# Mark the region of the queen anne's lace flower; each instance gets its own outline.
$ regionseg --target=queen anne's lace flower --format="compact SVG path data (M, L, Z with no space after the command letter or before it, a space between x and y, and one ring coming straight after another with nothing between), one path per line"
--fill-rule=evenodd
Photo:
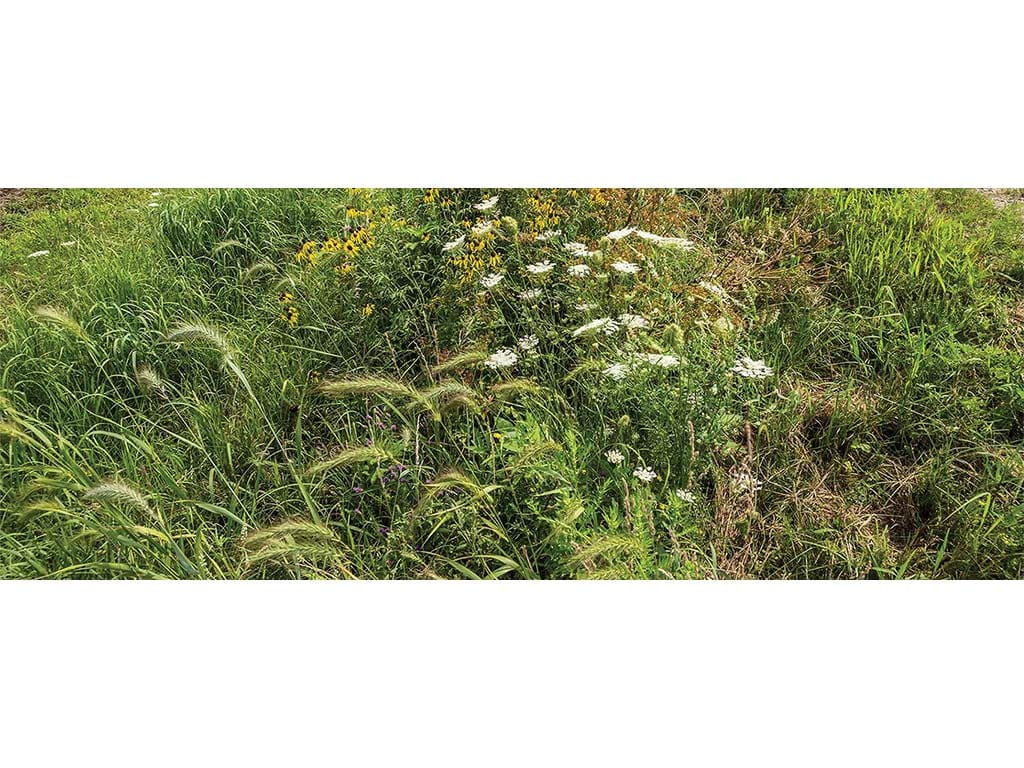
M604 368L603 374L617 381L624 379L628 374L629 370L627 366L621 363L613 363Z
M749 470L734 468L730 473L730 483L734 491L739 492L753 493L759 490L763 484L753 476Z
M561 235L562 234L562 230L545 230L545 231L537 235L535 239L538 241L546 241Z
M498 273L491 273L484 276L480 279L480 284L485 288L489 289L498 285L503 279L505 275Z
M696 496L690 491L683 489L677 489L675 492L676 497L681 500L685 504L691 504L695 502Z
M605 452L605 456L608 462L616 466L622 463L625 459L624 453L616 449L611 449Z
M591 270L589 266L585 264L575 264L568 267L567 270L569 274L575 277L584 277L590 274Z
M481 211L485 211L490 209L494 207L498 202L499 196L496 195L472 206L477 210Z
M465 239L465 235L460 236L460 237L453 241L445 243L442 247L442 251L445 252L452 250L460 246L464 243Z
M530 301L538 299L542 293L541 289L537 288L522 290L519 294L520 299L526 301Z
M647 363L651 365L665 368L669 368L678 366L680 362L679 358L674 355L668 354L644 353L633 353L632 357L636 360Z
M609 233L604 236L608 239L613 240L618 240L623 238L627 236L635 231L631 226L626 228L620 229Z
M494 222L490 221L485 221L472 226L472 232L474 235L481 236L486 234L492 231L494 227Z
M518 360L518 356L515 351L509 348L500 348L490 355L484 362L487 367L493 369L507 368L515 365Z
M539 344L539 340L537 336L533 334L530 334L518 339L517 344L520 350L528 354L535 353L536 349Z
M642 329L648 327L648 321L643 316L627 313L623 313L618 316L618 320L621 325L627 329L632 330Z
M526 266L526 270L532 274L538 275L549 272L554 269L554 264L548 260L534 263Z
M764 379L773 376L773 370L765 364L763 360L754 360L747 356L739 356L730 371L744 377L756 379Z
M612 335L619 330L619 324L611 318L606 317L604 318L599 318L589 322L573 331L572 336L577 337L588 332L597 331L602 331L607 335Z
M563 248L573 256L580 257L587 255L589 251L586 245L577 241L572 241L563 245Z
M657 473L650 467L639 466L633 471L633 475L639 479L642 483L649 483L658 478Z
M635 274L640 271L640 267L634 263L622 260L619 260L612 262L611 267L618 272L628 274Z

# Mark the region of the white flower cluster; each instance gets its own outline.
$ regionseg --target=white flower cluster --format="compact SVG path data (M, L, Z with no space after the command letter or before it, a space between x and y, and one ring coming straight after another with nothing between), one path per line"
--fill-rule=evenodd
M763 360L754 360L744 354L743 356L738 357L730 372L734 373L747 378L758 379L763 379L771 377L774 370L765 364Z
M639 272L640 268L637 264L623 260L617 260L611 263L612 269L625 274L635 274Z
M736 492L740 492L753 493L761 489L763 483L754 477L748 470L736 468L730 472L730 482L732 489Z
M651 467L645 467L641 465L634 469L633 474L636 477L643 483L649 483L658 478L657 472L656 474Z
M474 235L481 236L491 232L494 228L494 222L490 221L484 221L477 224L472 227L472 232Z
M615 334L619 330L620 324L615 320L608 317L593 320L580 327L573 331L572 335L575 337L591 332L601 331L610 336Z
M537 275L544 274L553 270L554 268L554 264L548 260L544 260L539 262L533 263L526 266L526 270L532 274Z
M519 294L520 299L524 301L532 301L538 299L542 294L541 289L537 288L522 290Z
M612 240L619 240L633 234L648 241L663 245L676 246L688 250L692 249L694 246L693 242L685 238L661 236L632 227L628 227L608 233L605 238Z
M484 362L487 367L493 370L497 369L508 368L516 364L518 360L518 356L515 351L509 348L500 348L490 355Z
M536 354L536 349L539 344L539 338L534 334L530 334L518 339L517 344L520 350L529 355Z
M618 315L618 320L621 325L627 329L632 330L642 329L648 327L648 323L647 319L639 315L625 313Z
M547 230L537 235L535 239L542 242L559 236L562 234L561 230Z
M685 504L693 504L696 500L696 496L690 491L683 489L677 489L675 492L676 497Z
M481 211L485 211L491 209L497 204L499 197L496 195L472 206L477 210Z
M570 266L566 269L570 275L576 277L585 277L591 273L591 268L586 264L579 263Z
M611 449L605 452L605 456L609 463L617 466L625 460L624 454L620 451L616 449Z
M463 235L456 239L456 240L445 243L442 247L442 252L447 252L456 248L460 246L464 243L465 239L465 235Z
M481 277L480 283L483 287L489 289L497 286L503 279L505 275L498 273L491 273Z

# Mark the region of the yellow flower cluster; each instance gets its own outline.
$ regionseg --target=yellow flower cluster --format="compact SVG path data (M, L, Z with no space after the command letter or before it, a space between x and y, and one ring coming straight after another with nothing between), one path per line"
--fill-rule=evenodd
M557 226L561 220L562 211L558 206L553 192L549 195L543 198L539 192L531 195L526 199L532 213L529 223L529 231L536 234Z
M362 310L362 314L364 318L369 318L373 313L376 306L372 303L367 303Z
M596 188L592 188L589 190L590 202L598 206L604 206L609 202L600 189Z
M437 188L432 188L427 190L427 191L423 198L423 202L428 205L434 203L440 199L440 190Z
M293 302L295 297L288 291L279 294L279 300L282 306L282 310L279 318L290 327L297 326L299 318L299 313Z
M449 258L449 265L455 269L459 276L459 285L474 283L488 269L497 269L502 263L501 254L496 251L492 251L489 256L485 253L495 237L494 229L501 223L496 221L491 223L492 229L479 234L470 232L465 235L465 240L461 248L455 250ZM463 226L468 227L472 226L468 220L463 220ZM478 226L484 222L480 221Z

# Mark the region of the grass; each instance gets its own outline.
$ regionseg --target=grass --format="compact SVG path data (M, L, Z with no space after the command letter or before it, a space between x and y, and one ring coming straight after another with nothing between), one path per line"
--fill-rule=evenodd
M1024 251L1022 210L971 190L342 190L35 190L5 201L0 217L0 552L0 577L23 578L1019 578L1024 550ZM732 370L743 356L765 363L771 375L747 378ZM500 367L499 349L513 351L514 365ZM504 277L486 289L480 279L491 272ZM604 237L629 225L643 233Z

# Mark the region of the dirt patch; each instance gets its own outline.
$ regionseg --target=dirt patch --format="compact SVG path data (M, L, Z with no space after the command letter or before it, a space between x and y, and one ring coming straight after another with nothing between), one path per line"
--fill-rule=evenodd
M977 190L989 198L995 204L997 208L1002 208L1011 204L1024 202L1024 190L1018 189L984 188L978 188Z

